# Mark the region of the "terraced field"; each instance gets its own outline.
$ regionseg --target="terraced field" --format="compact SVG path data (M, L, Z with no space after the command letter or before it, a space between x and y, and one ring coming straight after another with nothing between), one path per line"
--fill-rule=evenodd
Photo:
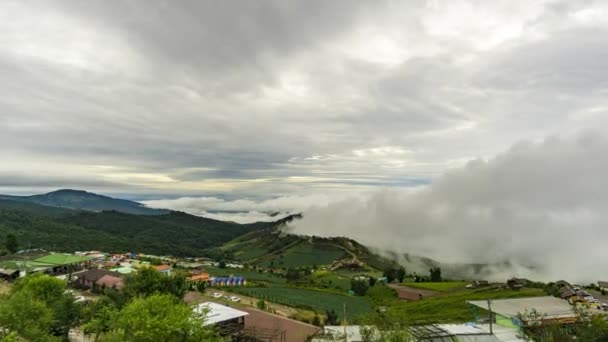
M342 318L343 314L344 305L346 305L346 316L350 323L355 319L373 311L373 303L369 297L363 297L351 296L328 292L286 287L244 287L232 289L232 291L253 297L276 303L298 308L309 309L324 314L326 310L335 310L339 317Z
M269 268L272 261L273 267L301 267L305 266L330 264L334 261L343 258L346 254L344 250L336 246L328 244L314 244L302 243L289 249L277 255L274 258L265 260L260 263L260 266Z

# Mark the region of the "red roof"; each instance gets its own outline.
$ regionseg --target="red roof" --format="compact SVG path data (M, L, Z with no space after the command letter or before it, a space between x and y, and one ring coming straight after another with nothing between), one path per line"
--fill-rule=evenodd
M153 267L158 271L166 271L171 269L171 266L170 265L162 264L164 265L159 265Z
M190 277L189 276L189 280L194 281L208 281L209 279L209 274L207 273L203 273L195 275L194 275Z
M105 275L95 282L97 283L96 284L100 286L104 286L107 288L113 288L120 289L122 288L124 284L122 279L121 278L110 275Z

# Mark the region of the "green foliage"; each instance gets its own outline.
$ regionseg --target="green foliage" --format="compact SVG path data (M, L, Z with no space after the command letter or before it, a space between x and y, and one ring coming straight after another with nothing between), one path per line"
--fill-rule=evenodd
M142 267L136 273L128 275L125 279L123 291L128 297L149 296L155 294L168 294L174 296L175 298L182 299L188 288L187 280L185 275L181 273L175 272L169 276L161 273L150 267Z
M367 292L369 288L369 282L367 278L361 279L357 279L353 278L352 280L351 278L351 289L355 295L362 296L364 296Z
M64 282L56 278L40 274L35 274L18 280L11 289L9 293L0 300L0 326L7 329L6 333L13 332L23 338L39 341L53 340L52 336L67 336L69 329L77 323L80 313L78 305L74 303L74 298L65 292L66 287Z
M383 277L386 277L389 284L390 283L391 283L396 279L397 275L397 270L392 267L387 267L389 268L385 268L383 272Z
M260 299L260 300L257 301L256 305L258 309L262 310L266 310L267 306L265 302L265 301Z
M401 266L400 267L396 272L396 277L399 283L401 283L403 282L406 275L405 267Z
M441 270L439 267L434 267L429 270L430 274L430 281L433 282L440 282L442 281Z
M326 318L325 325L339 325L340 323L338 315L334 309L330 309L332 310L326 310Z
M23 248L40 248L58 251L91 250L118 251L130 251L134 250L152 254L167 254L181 256L204 255L208 248L220 245L240 235L251 231L253 226L213 220L175 212L166 215L142 216L113 212L84 212L26 204L7 206L2 204L10 201L0 201L0 236L11 234L17 238ZM26 210L20 209L24 205L31 206ZM58 209L61 213L51 214Z
M147 297L135 298L118 312L112 312L109 321L109 331L100 335L102 341L130 341L134 342L173 341L221 341L217 333L204 325L204 315L196 315L189 306L170 295L156 294ZM108 312L101 312L107 317Z
M377 306L384 306L388 305L397 299L397 294L394 290L382 284L378 284L368 290L367 294Z
M6 250L11 254L15 254L18 250L18 243L17 238L14 234L10 233L6 235L5 246Z

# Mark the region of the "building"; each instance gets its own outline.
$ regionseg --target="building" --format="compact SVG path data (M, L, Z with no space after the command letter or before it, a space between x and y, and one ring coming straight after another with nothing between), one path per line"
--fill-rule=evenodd
M477 321L488 321L488 309L491 310L495 326L515 329L523 332L531 323L546 322L551 322L561 324L571 324L576 322L577 316L572 307L566 300L550 296L545 296L541 297L535 297L508 299L466 301L472 307ZM483 314L478 315L478 309L483 309Z
M517 336L519 330L502 327L493 327L491 334L487 324L433 324L435 325L414 326L407 328L413 341L428 342L451 342L455 341L470 342L525 342ZM316 342L339 341L356 342L364 342L364 331L378 338L382 337L378 331L372 326L324 326L323 334L315 336L311 341Z
M170 275L172 270L172 267L169 265L164 264L162 265L153 266L153 268L159 272L164 274L166 275Z
M598 281L598 285L600 289L600 290L604 291L608 291L608 282L606 281Z
M108 285L116 285L117 283L116 278L118 278L122 284L121 274L117 272L101 269L93 269L78 273L74 274L77 278L77 283L81 286L87 288L93 288L95 283L98 287L105 283L107 287L111 288L116 286L107 286ZM106 276L110 276L112 278L107 278L100 284L97 282ZM122 287L122 285L119 286Z
M209 282L210 286L242 286L246 285L246 281L244 277L236 276L238 277L231 276L229 277L212 277Z
M110 275L109 274L103 276L94 283L100 288L111 288L115 289L120 290L124 287L124 282L122 278L118 276Z
M205 302L194 307L194 311L199 314L205 314L205 319L204 326L213 325L223 337L232 337L232 340L238 339L238 337L243 335L243 333L245 322L245 316L250 315L246 312L213 302Z
M0 280L9 281L11 281L15 280L19 277L20 271L16 269L0 268Z
M91 257L72 255L73 254L56 253L52 253L52 254L32 260L32 262L42 266L46 267L46 272L53 274L67 274L67 273L82 269L86 265L90 264L91 260Z

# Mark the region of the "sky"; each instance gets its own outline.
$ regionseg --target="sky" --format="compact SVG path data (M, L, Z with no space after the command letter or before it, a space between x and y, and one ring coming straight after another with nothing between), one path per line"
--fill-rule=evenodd
M608 132L608 3L604 1L339 1L93 1L4 1L0 6L0 194L31 194L69 187L144 201L148 204L242 222L267 219L272 212L314 211L319 218L336 203L369 203L392 196L406 207L413 197L428 202L436 194L447 194L438 184L454 182L452 173L471 171L471 162L517 170L519 163L501 165L501 158L517 154L522 145L540 153L537 159L521 159L537 172L554 166L541 153L557 153L550 148L552 140L575 150L581 144L589 148L571 157L602 158L608 152L601 138ZM555 190L581 174L595 181L604 171L587 175L586 166L565 160L566 178L512 176L511 182ZM454 188L465 193L476 187L494 185L490 180L470 179ZM506 186L494 190L495 199L526 188ZM559 193L542 191L548 202L572 189ZM312 232L313 217L298 226ZM339 231L351 221L334 222ZM556 208L537 207L539 214ZM528 194L519 193L523 204Z

